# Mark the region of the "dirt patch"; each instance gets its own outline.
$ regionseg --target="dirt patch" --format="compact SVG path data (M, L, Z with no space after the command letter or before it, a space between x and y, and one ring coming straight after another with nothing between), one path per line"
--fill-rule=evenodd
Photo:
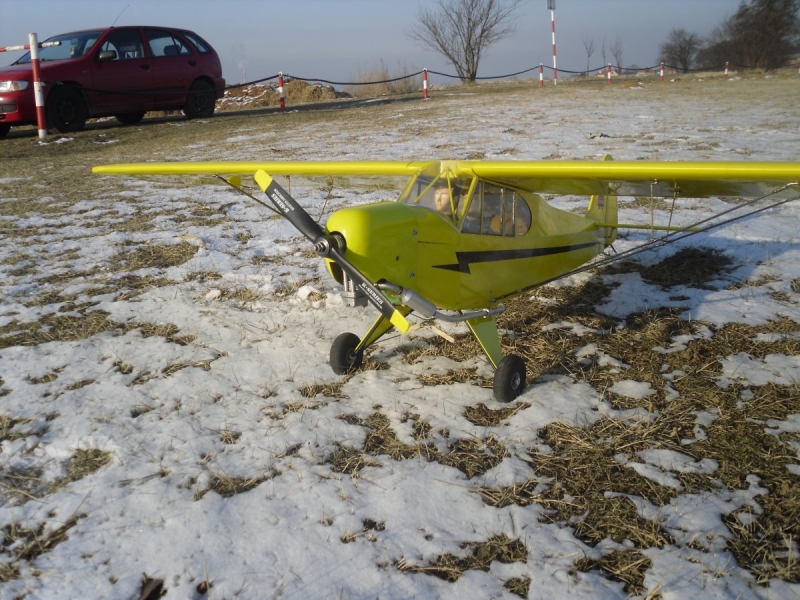
M221 110L232 109L270 107L278 107L280 103L280 95L276 83L250 85L227 90L224 99L218 104ZM284 85L284 102L288 105L307 104L341 99L342 94L337 92L331 87L314 83L310 83L297 79L286 78Z

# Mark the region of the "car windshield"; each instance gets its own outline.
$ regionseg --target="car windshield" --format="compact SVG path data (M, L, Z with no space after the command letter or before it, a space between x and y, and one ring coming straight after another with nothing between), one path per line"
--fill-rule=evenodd
M57 45L43 47L39 49L39 57L40 61L52 61L63 60L81 57L88 53L94 45L102 33L102 29L98 31L88 31L76 33L59 35L48 39L42 43L61 42ZM20 64L29 63L31 59L29 51L13 64Z

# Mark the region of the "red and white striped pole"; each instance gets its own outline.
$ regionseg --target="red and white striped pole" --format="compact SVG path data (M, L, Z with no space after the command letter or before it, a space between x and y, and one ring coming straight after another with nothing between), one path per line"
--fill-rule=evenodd
M557 85L558 74L557 67L556 51L555 28L555 19L554 15L555 9L555 0L548 0L548 7L551 12L551 19L552 41L553 63L553 69L554 85Z
M282 73L283 72L279 72L278 81L279 103L281 112L285 112L285 104L284 83L284 79Z
M429 98L428 91L428 74L427 69L423 69L423 99L427 99Z
M23 45L18 45L14 46L0 47L0 53L5 52L17 51L28 50L30 49L30 44ZM38 47L43 48L47 47L58 46L62 44L59 40L55 42L44 42L38 45Z
M660 65L660 81L663 82L664 80L664 76L665 66L663 62Z
M34 93L37 119L38 133L40 141L46 141L47 137L47 129L45 112L44 107L44 96L42 87L39 56L38 53L38 41L36 33L29 33L29 39L33 76Z
M539 72L539 79L540 87L543 87L544 83L543 69L543 65L544 64L540 63Z
M607 66L607 81L610 85L612 82L612 68L610 62Z

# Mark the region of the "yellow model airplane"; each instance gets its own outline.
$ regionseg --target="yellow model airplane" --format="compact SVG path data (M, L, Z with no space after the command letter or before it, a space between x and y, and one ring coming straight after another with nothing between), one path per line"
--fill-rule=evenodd
M618 227L652 227L617 223L617 196L684 197L734 196L758 199L774 193L783 198L787 189L795 194L800 176L800 163L602 162L383 161L317 162L221 162L125 164L94 167L95 174L213 176L241 189L241 176L251 176L276 208L310 241L337 283L361 292L381 313L362 339L351 333L343 333L331 344L330 365L340 375L360 367L364 350L393 328L405 333L410 326L406 318L414 311L422 317L467 324L495 369L494 394L499 401L511 401L526 388L526 363L515 354L504 357L494 316L503 310L501 301L570 273L592 260L616 239ZM381 176L403 176L410 179L397 200L341 209L331 215L323 229L272 176ZM585 216L551 207L540 194L583 194L591 196ZM660 227L668 232L685 234L711 228L702 221L692 228ZM769 206L795 199L791 196Z

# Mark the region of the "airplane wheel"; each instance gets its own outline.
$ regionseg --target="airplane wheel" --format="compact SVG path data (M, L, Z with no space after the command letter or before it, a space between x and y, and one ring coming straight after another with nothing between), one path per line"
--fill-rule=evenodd
M502 359L496 371L494 379L493 388L495 398L501 402L509 402L513 400L522 393L526 384L526 372L524 360L518 356L514 355L508 355Z
M353 372L359 368L363 361L363 350L356 352L354 351L360 342L360 338L352 333L341 333L334 341L331 347L330 354L330 365L335 374L342 375Z

